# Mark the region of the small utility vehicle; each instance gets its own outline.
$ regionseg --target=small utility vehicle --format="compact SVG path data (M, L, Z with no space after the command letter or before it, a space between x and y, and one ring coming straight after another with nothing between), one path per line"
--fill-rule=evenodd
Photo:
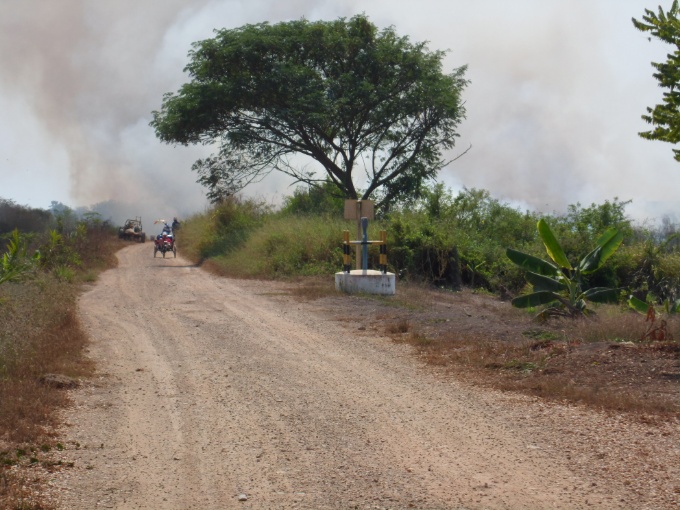
M146 234L143 230L142 224L141 217L137 217L135 218L126 220L123 226L119 228L118 233L118 237L122 239L128 240L132 240L137 241L143 243L146 241Z

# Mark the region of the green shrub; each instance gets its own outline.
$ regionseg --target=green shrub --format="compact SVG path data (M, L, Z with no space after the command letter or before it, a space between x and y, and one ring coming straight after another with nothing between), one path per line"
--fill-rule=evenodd
M668 300L674 302L680 299L680 252L677 251L672 253L664 254L659 257L658 264L655 273L657 284L657 290L660 301Z
M37 266L40 261L40 256L37 252L32 256L28 256L28 243L29 239L27 235L20 234L16 228L12 233L7 242L5 251L0 258L0 284L11 281L17 281L31 274Z
M348 222L336 218L281 215L272 215L254 232L239 250L226 254L215 261L228 273L243 277L282 277L302 275L332 274L342 269L342 230L348 229Z
M344 209L344 198L337 196L338 189L331 181L326 181L320 185L313 187L299 187L295 189L293 195L285 198L281 211L283 214L304 215L330 215L342 217Z
M522 246L536 242L535 217L529 213L523 213L490 197L488 191L463 189L455 198L439 184L423 193L423 198L407 208L390 212L385 218L385 226L388 232L388 259L392 267L402 276L430 281L440 286L455 287L458 281L466 285L483 287L492 290L502 286L512 288L523 286L522 273L504 258L506 244L518 242Z
M387 211L379 211L377 219L369 223L369 239L377 239L379 230L387 230L388 269L405 278L430 282L438 286L452 288L460 284L494 291L505 288L512 293L520 292L525 286L524 272L504 255L508 246L540 258L546 251L536 231L537 213L520 210L491 197L486 190L464 189L455 195L440 184L423 190L420 198L405 204L395 204ZM298 275L332 274L342 269L342 230L349 230L351 239L356 239L356 222L343 220L341 200L329 193L325 184L317 188L298 188L277 213L259 201L233 198L186 220L178 237L178 245L186 256L197 262L209 259L228 274L247 277L274 277ZM675 227L667 222L660 231L634 227L624 212L628 203L616 199L584 207L579 204L570 206L566 214L549 216L549 221L568 258L575 259L596 242L598 233L614 227L624 235L624 243L599 272L583 275L583 287L623 287L636 291L643 298L650 291L664 300L680 288L677 264L677 246L669 242L673 237ZM369 267L377 267L379 250L376 245L369 248Z
M76 276L75 270L68 266L58 266L53 269L53 274L55 278L61 281L71 283L73 282Z
M263 203L252 199L241 199L237 197L230 197L229 199L217 205L205 213L194 215L185 221L178 235L178 246L187 251L186 255L197 261L202 261L208 258L221 257L242 246L252 232L262 224L264 218L270 211L269 207Z

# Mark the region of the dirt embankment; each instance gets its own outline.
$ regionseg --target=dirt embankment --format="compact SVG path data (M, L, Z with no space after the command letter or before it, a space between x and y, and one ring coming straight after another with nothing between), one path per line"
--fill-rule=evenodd
M99 365L99 376L73 393L75 404L65 415L65 450L57 455L74 466L53 474L52 493L63 509L220 509L231 508L276 509L419 508L424 509L673 508L673 496L659 497L659 491L672 491L673 479L679 461L677 430L654 429L654 438L624 421L573 408L548 405L533 399L474 388L420 364L406 346L393 344L388 338L358 328L357 323L333 321L323 309L325 302L299 303L282 291L283 284L217 279L180 258L153 258L150 244L130 246L119 253L120 267L103 274L99 282L80 299L81 316L93 340L89 354ZM645 493L633 489L624 474L601 470L604 462L622 465L640 462L639 450L598 440L600 429L619 428L619 437L637 439L656 463L676 462L653 475L659 480Z

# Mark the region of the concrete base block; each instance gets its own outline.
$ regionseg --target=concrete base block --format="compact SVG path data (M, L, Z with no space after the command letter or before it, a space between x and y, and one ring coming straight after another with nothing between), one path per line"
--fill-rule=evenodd
M351 294L358 293L364 293L382 295L393 295L396 293L395 274L389 272L385 274L376 270L353 270L349 273L341 272L335 273L335 284L336 290Z

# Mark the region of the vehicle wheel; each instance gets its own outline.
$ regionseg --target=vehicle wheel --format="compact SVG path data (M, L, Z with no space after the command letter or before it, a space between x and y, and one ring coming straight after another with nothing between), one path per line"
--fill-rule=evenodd
M158 249L154 247L154 257L155 259Z
M162 253L163 253L163 258L165 258L166 252L164 249Z
M144 233L142 233L141 238L141 242L144 243L145 243L146 239L146 234Z
M175 259L176 257L176 251L177 253L176 247L173 247L173 252Z

